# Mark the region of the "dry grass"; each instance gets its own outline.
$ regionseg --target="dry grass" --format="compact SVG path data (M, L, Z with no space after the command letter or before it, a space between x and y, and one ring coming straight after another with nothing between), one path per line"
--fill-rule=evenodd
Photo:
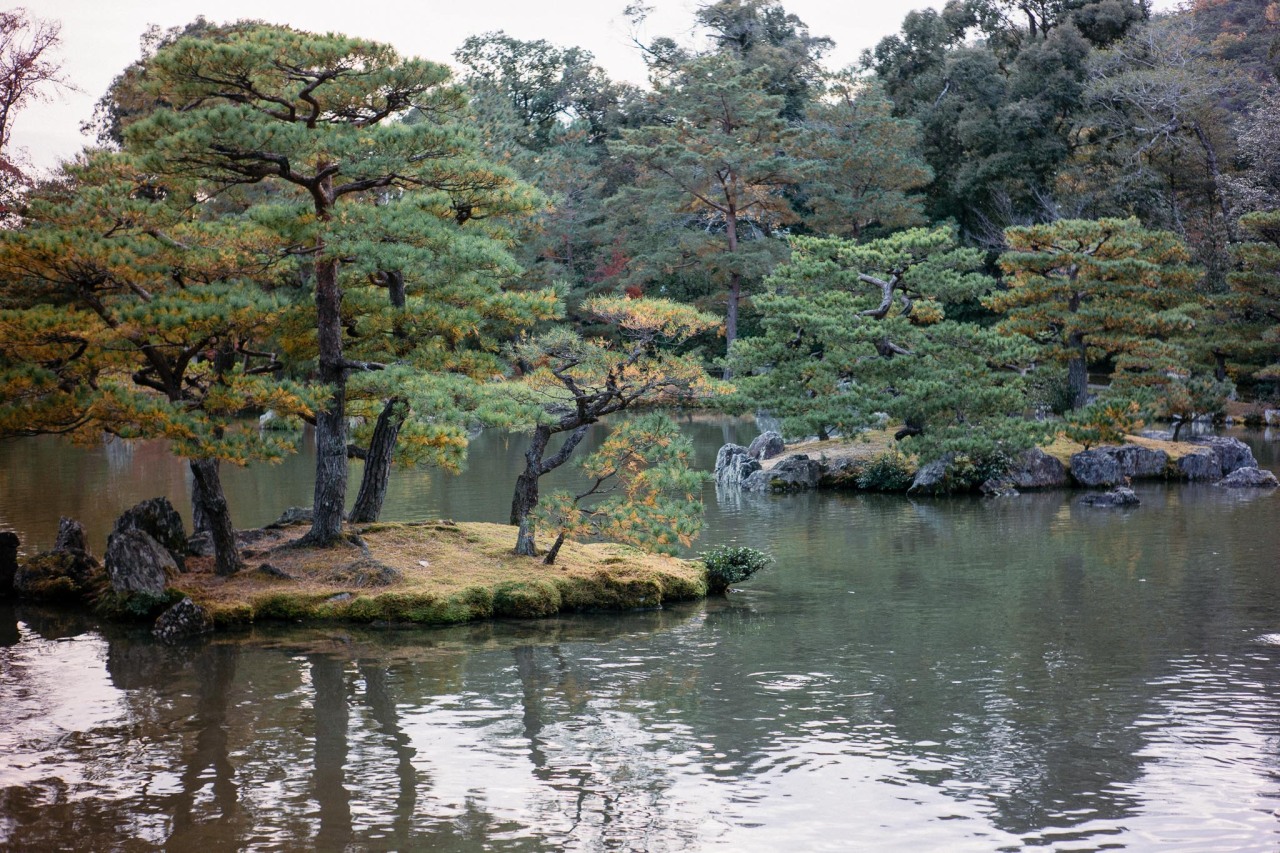
M1176 442L1131 435L1127 435L1123 443L1165 452L1172 464L1185 457L1194 454L1204 454L1210 452L1205 446L1186 442ZM1041 448L1049 455L1053 456L1069 468L1071 456L1086 449L1083 445L1065 438L1060 432L1054 442Z
M833 462L848 460L870 460L891 449L895 443L893 430L869 430L852 439L835 439L824 441L811 441L788 446L784 452L778 456L762 462L762 468L769 470L788 456L799 453L820 461Z
M665 602L697 598L707 594L702 563L649 554L622 545L565 543L554 566L514 554L515 528L497 524L428 522L411 524L378 523L351 527L364 546L349 542L328 549L298 548L294 543L307 529L302 525L271 532L246 553L250 568L229 579L212 575L207 560L195 561L175 586L211 611L219 624L244 623L262 619L317 620L445 625L496 617L541 617L569 611L653 608ZM273 576L258 568L266 563L290 577Z

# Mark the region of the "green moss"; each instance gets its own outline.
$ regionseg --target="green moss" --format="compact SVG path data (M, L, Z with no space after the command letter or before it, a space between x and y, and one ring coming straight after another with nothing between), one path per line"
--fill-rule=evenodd
M95 613L102 618L141 621L152 620L186 596L174 589L166 589L161 595L155 596L144 593L120 593L113 590L108 590L99 596L94 606Z
M493 615L499 617L532 618L550 616L559 612L562 604L560 590L556 584L546 580L524 581L500 583L493 591Z

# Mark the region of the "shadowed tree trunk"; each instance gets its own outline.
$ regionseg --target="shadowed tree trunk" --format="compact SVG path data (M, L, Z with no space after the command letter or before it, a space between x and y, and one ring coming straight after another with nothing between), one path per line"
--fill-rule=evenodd
M1068 384L1072 394L1073 408L1081 408L1088 404L1088 381L1086 351L1083 335L1076 331L1069 336L1068 346L1075 354L1068 361Z
M407 398L396 396L388 400L377 420L369 448L366 453L364 471L359 491L349 518L351 522L364 523L378 520L387 491L390 470L399 432L408 416L409 408Z
M198 530L201 519L205 523L213 541L215 557L215 573L222 576L233 575L245 566L238 553L234 528L220 478L218 461L210 459L192 459L189 463L193 476L193 504Z

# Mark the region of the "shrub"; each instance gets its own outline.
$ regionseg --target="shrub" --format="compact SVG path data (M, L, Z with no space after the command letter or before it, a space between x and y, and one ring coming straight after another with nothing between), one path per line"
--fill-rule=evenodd
M707 570L708 594L723 594L730 585L744 581L773 562L773 557L755 548L722 546L704 553L701 558Z
M914 473L905 455L893 447L870 460L858 471L856 483L861 490L892 492L904 491L912 485Z

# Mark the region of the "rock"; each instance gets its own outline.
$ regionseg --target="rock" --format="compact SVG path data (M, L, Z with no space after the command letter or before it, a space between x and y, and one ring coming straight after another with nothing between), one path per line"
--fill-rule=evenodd
M20 544L19 537L10 531L0 532L0 599L10 597L14 592L14 581L18 566L17 561L17 555Z
M747 449L747 454L752 458L761 461L774 458L785 451L785 443L781 434L775 431L766 431L753 440Z
M858 479L863 464L861 460L850 458L840 458L822 462L822 473L819 483L819 489L853 490L858 488Z
M1229 474L1241 468L1257 467L1257 462L1250 448L1243 442L1235 438L1216 436L1203 436L1191 439L1194 444L1210 447L1219 458L1223 475Z
M1280 481L1272 472L1253 467L1238 468L1216 484L1217 485L1230 488L1272 488L1280 486Z
M276 529L299 524L311 524L313 520L313 509L309 507L298 507L294 506L286 509L277 520L266 526L267 529Z
M823 476L823 466L818 461L810 459L806 454L795 454L779 461L775 466L767 470L758 470L751 474L742 484L743 490L757 492L787 492L813 490L817 488Z
M1018 497L1020 493L1009 478L992 478L981 484L980 491L984 496L991 497Z
M1002 480L1007 480L1010 486L1016 489L1027 490L1064 487L1068 480L1067 470L1060 460L1046 453L1041 448L1032 448L1019 455L1010 470Z
M182 518L166 497L158 497L143 501L123 513L117 520L108 541L108 552L112 537L129 530L141 530L167 550L180 570L184 568L184 557L188 549L188 542Z
M1098 447L1075 454L1071 458L1071 475L1082 485L1089 487L1116 485L1130 479L1160 478L1167 476L1169 459L1166 452L1136 445Z
M66 549L41 553L20 562L14 576L13 587L18 596L28 600L57 602L88 602L96 598L107 585L107 578L96 558L81 549Z
M954 454L948 453L938 459L923 466L918 469L911 485L907 490L908 494L938 495L948 493L947 481L950 466L954 458Z
M751 458L747 448L736 444L726 444L718 450L715 472L715 479L718 484L724 486L743 486L744 482L753 474L761 470L761 466L758 460Z
M153 634L162 641L170 642L211 632L214 627L212 618L208 611L188 598L183 598L159 616L153 629Z
M88 552L85 530L81 523L68 517L60 517L58 530L53 551L71 551Z
M1131 489L1123 487L1118 487L1108 492L1088 494L1081 498L1079 503L1083 505L1106 508L1138 506L1141 501Z
M1265 426L1274 427L1280 426L1280 410L1274 409L1265 409L1263 412L1263 422Z
M289 580L296 580L295 576L269 563L264 563L256 570L261 574L271 578Z
M170 580L177 575L178 568L170 553L145 531L131 529L111 535L104 559L112 590L123 595L142 594L158 598L163 595Z
M1177 463L1178 468L1183 478L1191 481L1204 480L1219 480L1223 475L1221 458L1211 451L1192 453L1180 458Z

